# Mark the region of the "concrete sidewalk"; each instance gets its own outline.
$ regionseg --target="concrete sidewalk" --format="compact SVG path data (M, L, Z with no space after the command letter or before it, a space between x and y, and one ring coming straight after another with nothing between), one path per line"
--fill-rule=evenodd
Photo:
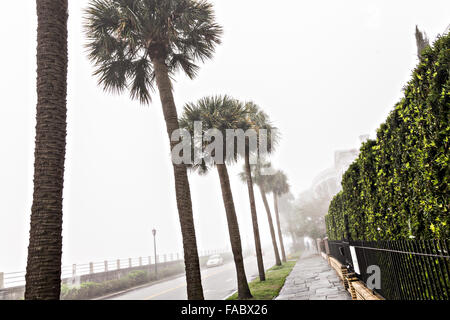
M327 263L321 256L314 252L307 251L302 256L286 280L285 284L276 300L351 300L351 296L345 289L337 274Z

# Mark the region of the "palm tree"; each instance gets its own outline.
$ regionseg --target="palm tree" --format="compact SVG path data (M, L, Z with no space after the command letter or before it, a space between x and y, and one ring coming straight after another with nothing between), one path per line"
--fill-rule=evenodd
M271 170L271 163L266 163L261 159L256 165L251 165L251 170L254 183L258 185L267 215L274 251L276 263L276 265L280 266L282 265L277 244L273 222L272 216L267 198L267 194L271 188L270 185L271 175L269 170Z
M292 240L292 246L294 250L297 250L299 246L297 231L298 223L297 219L297 215L295 211L295 207L294 202L296 200L294 196L290 191L288 193L279 198L278 205L279 203L279 209L281 214L284 215L285 225L285 229L287 226L287 230Z
M36 4L38 20L37 40L37 103L34 176L34 189L26 277L25 300L58 300L60 296L61 280L62 230L62 201L64 178L64 171L66 140L66 113L68 49L67 38L68 0L37 0Z
M277 222L277 226L281 253L283 262L287 262L286 257L283 238L281 229L281 225L280 221L279 212L278 200L280 196L282 196L290 191L290 188L286 174L282 171L278 170L270 179L270 190L273 194L275 213Z
M155 82L158 88L171 149L176 145L171 139L172 133L179 128L177 111L174 100L171 78L180 70L192 79L198 74L199 66L195 64L197 60L204 61L212 57L216 45L220 43L222 28L216 24L212 5L206 1L184 0L91 0L90 5L86 11L86 20L85 24L88 41L89 57L94 64L96 69L94 74L99 77L99 83L107 91L121 93L128 89L132 99L139 99L142 104L151 103L151 95ZM190 190L186 166L173 163L177 204L183 240L188 299L192 300L203 299L199 260L195 233Z
M246 138L244 171L240 175L242 181L247 184L251 213L254 236L257 261L260 281L265 281L265 274L259 230L253 185L254 185L251 173L250 156L252 154L257 157L259 156L258 151L259 142L252 149L249 141L249 137ZM259 138L260 130L263 129L267 132L268 141L277 142L277 136L274 136L273 141L271 138L275 133L274 128L271 124L267 115L253 102L248 102L244 105L247 111L245 124L241 129L245 130L253 129L257 134L258 142ZM269 143L267 150L270 153L273 149L273 145Z
M224 140L227 129L234 129L241 128L243 119L245 119L245 109L236 101L227 96L217 96L215 97L207 97L200 100L195 104L187 104L180 122L180 126L188 131L193 138L195 132L194 125L196 121L202 121L202 131L204 135L209 130L214 129L221 133ZM217 149L206 155L202 149L201 159L202 158L201 164L192 166L192 170L198 170L200 174L205 174L211 168L215 167L218 172L226 214L231 245L236 269L238 286L238 295L239 299L248 299L252 297L247 281L243 260L242 247L240 233L228 172L227 165L236 161L238 154L234 152L233 157L226 159L218 159L228 161L216 161L208 158L215 157ZM216 136L214 142L222 143L223 149L221 154L226 155L227 143Z

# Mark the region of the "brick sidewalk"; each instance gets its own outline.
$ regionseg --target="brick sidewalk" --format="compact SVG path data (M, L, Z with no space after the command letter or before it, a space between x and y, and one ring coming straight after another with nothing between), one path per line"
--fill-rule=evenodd
M305 252L302 256L286 280L285 284L276 300L351 300L351 296L345 289L337 274L327 263L321 256L315 253Z

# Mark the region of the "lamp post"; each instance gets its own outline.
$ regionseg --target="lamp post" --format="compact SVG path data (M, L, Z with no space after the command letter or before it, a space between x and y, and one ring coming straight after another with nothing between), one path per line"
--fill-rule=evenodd
M157 263L156 246L156 229L153 229L152 232L154 240L154 247L155 263L155 275L157 278Z

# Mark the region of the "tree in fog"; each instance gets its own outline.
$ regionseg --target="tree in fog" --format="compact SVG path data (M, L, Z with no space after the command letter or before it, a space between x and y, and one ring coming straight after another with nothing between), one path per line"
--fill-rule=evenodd
M196 103L190 103L185 106L183 114L180 120L180 127L185 129L190 133L191 137L195 137L195 122L201 122L202 125L201 130L204 137L212 130L217 134L212 138L214 143L220 143L220 150L213 150L209 153L201 148L200 156L202 161L197 165L192 161L193 164L192 169L196 170L201 174L205 174L212 168L216 168L219 176L222 194L226 215L232 251L236 270L238 286L238 293L239 299L248 299L252 297L247 281L243 259L241 237L229 177L227 166L234 163L237 159L238 153L229 158L224 158L227 152L226 129L237 129L242 127L242 123L245 119L246 110L239 102L227 96L203 97ZM216 152L222 152L222 158ZM195 146L195 141L192 141L191 146ZM219 161L213 158L219 156ZM221 135L220 138L217 133Z
M298 237L310 237L314 239L325 236L325 222L324 218L328 211L330 202L328 196L317 197L317 194L308 190L300 194L294 203L294 213L293 218L295 222L295 232Z
M298 235L296 233L297 227L297 218L295 210L295 206L294 203L295 199L294 195L290 192L278 198L278 203L280 214L280 218L284 225L285 234L287 234L291 237L293 250L298 250L300 246L298 239Z
M170 139L173 132L179 128L177 111L172 90L172 80L178 71L184 72L191 79L196 78L199 68L195 61L203 61L212 58L216 45L220 43L222 28L216 23L212 5L206 1L182 0L91 0L86 13L86 28L89 56L95 67L95 75L99 77L99 84L107 91L121 93L128 89L131 99L137 99L144 104L151 103L151 92L156 84L158 88L171 149L175 146ZM183 240L188 299L203 299L199 260L193 218L190 189L186 166L173 164L177 204Z
M68 0L37 0L36 5L38 22L37 37L37 104L35 150L34 177L34 189L26 275L25 300L56 300L60 299L61 281L62 229L62 209L67 125L66 120L67 111L66 104L67 91L68 35L67 25L68 15Z
M251 173L254 183L258 186L263 202L266 211L274 252L276 263L276 265L281 266L282 264L278 248L272 216L268 200L267 195L270 191L270 182L272 171L272 167L270 163L266 162L265 163L263 159L259 159L258 163L251 166ZM246 174L245 172L240 174L242 180L245 178Z
M257 136L256 145L252 146L251 145L248 137L246 137L245 153L244 158L244 169L240 176L242 181L247 184L252 222L254 235L256 255L260 281L265 281L265 275L263 259L257 215L255 200L253 179L251 173L250 156L259 157L260 153L259 147L260 135L262 133L266 134L266 141L269 142L267 146L267 152L272 152L274 148L274 144L278 143L279 138L274 127L271 122L267 114L263 111L254 102L246 102L245 107L247 112L245 115L246 118L241 128L245 131L254 129Z
M270 190L273 194L275 213L278 233L280 245L280 249L282 256L283 262L286 262L286 255L284 245L283 237L281 228L281 224L279 212L279 197L280 197L286 194L290 191L290 186L288 182L288 178L284 172L279 169L275 174L271 176L269 183Z

